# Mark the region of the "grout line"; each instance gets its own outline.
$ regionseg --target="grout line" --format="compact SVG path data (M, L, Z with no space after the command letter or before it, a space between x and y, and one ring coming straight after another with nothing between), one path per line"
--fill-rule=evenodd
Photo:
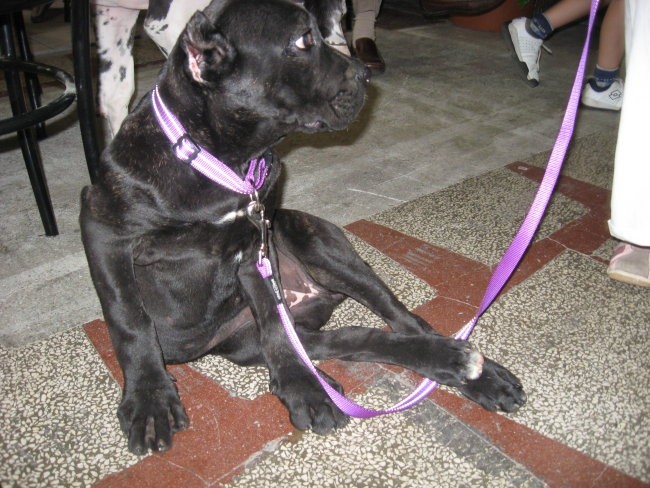
M380 194L373 192L352 188L348 188L348 191L356 192L375 196L394 201L400 203L405 203L405 200L400 199Z

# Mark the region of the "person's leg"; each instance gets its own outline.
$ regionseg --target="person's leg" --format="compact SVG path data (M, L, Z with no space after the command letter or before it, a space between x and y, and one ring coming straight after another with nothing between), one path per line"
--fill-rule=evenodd
M385 64L383 59L380 54L375 42L375 21L381 5L381 0L352 0L354 20L352 36L353 46L357 56L374 74L379 74L385 72Z
M545 11L543 14L551 25L553 30L555 30L581 18L589 14L591 4L591 0L564 0L557 3ZM601 1L599 5L600 8L606 6L611 2L607 1Z
M583 17L589 13L591 0L562 0L544 12L529 19L524 17L515 19L505 25L503 33L506 40L514 51L516 56L529 84L536 87L539 83L539 61L541 53L542 44L555 30ZM601 1L600 6L608 5L610 1Z
M650 31L647 27L650 23L650 3L646 0L626 0L625 12L626 86L626 93L621 114L616 152L609 227L612 236L623 241L614 254L610 262L608 273L612 278L644 286L650 286L650 195L648 191L648 183L650 179L650 161L648 157L647 127L650 122L650 99L647 95L645 84L650 76Z
M353 43L362 38L366 38L375 39L375 21L381 4L381 0L352 0L354 20L353 21L353 28L352 37Z
M617 111L621 108L623 96L623 83L620 77L620 67L624 52L624 0L612 0L605 14L601 28L597 64L592 75L584 89L582 97L582 103L590 107Z
M624 0L612 0L604 16L600 32L600 37L597 64L604 69L615 69L619 68L623 57L625 46L625 40L624 36L625 28L625 4Z

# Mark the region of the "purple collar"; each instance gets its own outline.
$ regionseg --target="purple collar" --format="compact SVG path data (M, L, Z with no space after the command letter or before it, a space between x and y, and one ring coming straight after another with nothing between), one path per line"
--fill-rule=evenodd
M225 188L240 194L253 195L263 186L268 170L265 158L254 159L250 161L249 167L245 178L241 179L231 168L193 141L180 122L164 104L158 91L158 86L155 86L152 92L152 99L153 109L159 124L166 136L173 145L174 152L178 159L188 164L208 178Z

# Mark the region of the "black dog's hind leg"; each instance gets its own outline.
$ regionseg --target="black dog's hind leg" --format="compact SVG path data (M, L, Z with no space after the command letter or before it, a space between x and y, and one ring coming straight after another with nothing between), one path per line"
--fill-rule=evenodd
M412 313L405 307L385 284L361 258L340 229L333 224L309 214L298 211L281 209L276 212L273 222L273 239L279 247L295 257L316 283L333 292L340 293L356 300L381 318L396 332L413 334L424 333L435 333L423 319Z
M216 353L220 353L236 362L252 364L260 360L268 367L270 379L270 389L283 403L289 412L291 421L300 431L310 429L319 434L324 434L347 423L349 418L336 407L316 379L296 355L282 327L274 299L263 282L255 266L255 259L245 259L240 266L238 276L254 317L258 334L251 333L251 329L239 332L237 336L230 339L212 351ZM256 340L259 348L259 354L249 344L242 344L241 338ZM325 375L325 377L335 389L342 392L342 388L333 380Z

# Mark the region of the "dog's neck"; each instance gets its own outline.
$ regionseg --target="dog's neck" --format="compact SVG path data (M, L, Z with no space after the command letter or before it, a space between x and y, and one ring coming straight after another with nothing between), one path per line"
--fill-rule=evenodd
M222 103L211 94L207 96L202 87L187 80L187 75L182 68L173 68L183 63L168 63L161 76L158 83L161 96L174 108L174 114L185 128L192 139L229 166L237 168L247 165L250 160L258 157L270 149L281 136L265 130L265 121L257 120L240 113L233 114L226 101Z

